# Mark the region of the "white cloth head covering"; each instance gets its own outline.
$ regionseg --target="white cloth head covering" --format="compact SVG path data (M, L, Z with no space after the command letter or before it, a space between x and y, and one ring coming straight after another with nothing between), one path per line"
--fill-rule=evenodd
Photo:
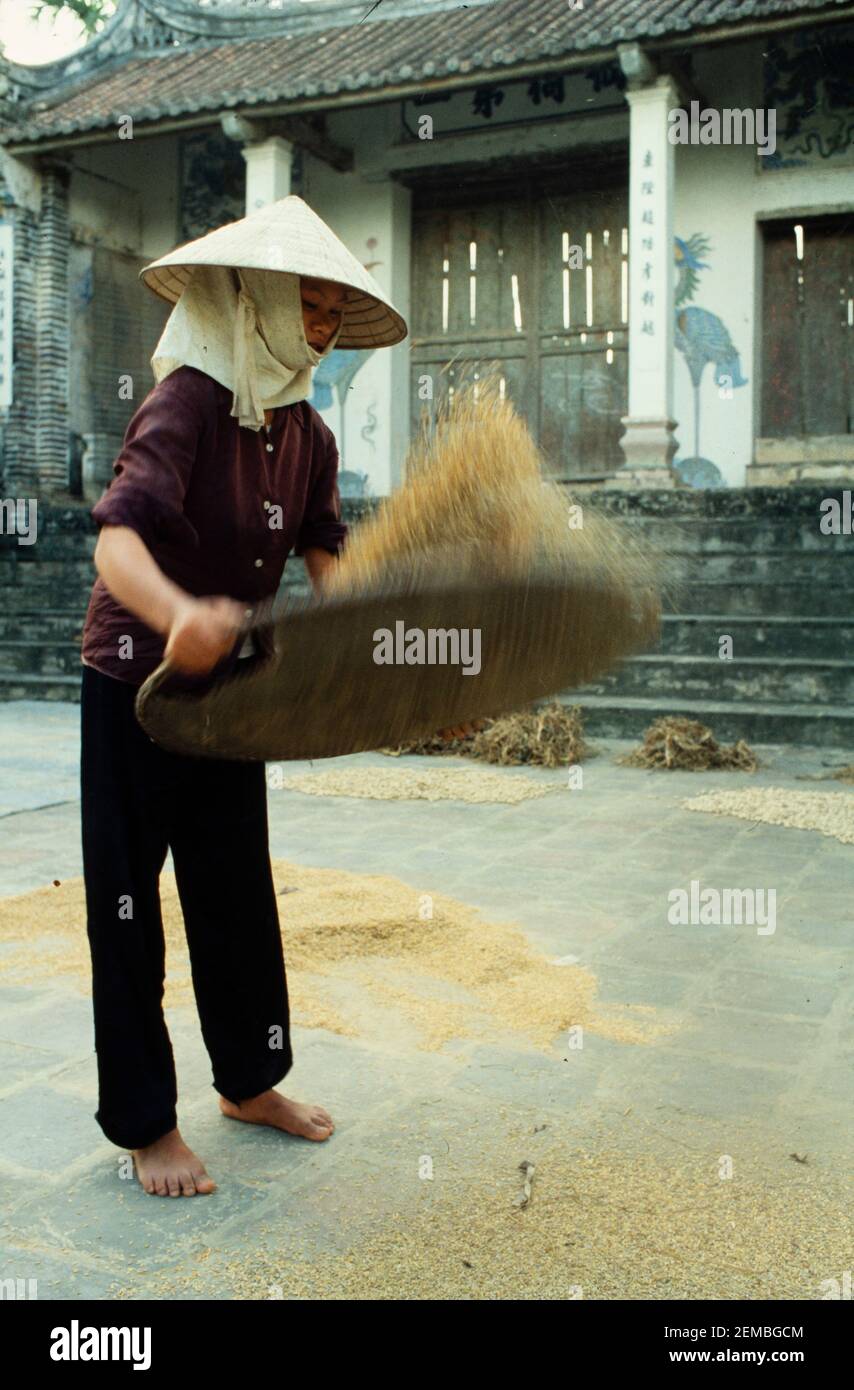
M321 359L304 340L298 279L308 277L334 282L345 292L343 322L322 356L337 347L363 350L396 344L407 336L407 325L374 278L329 227L298 195L289 195L179 247L141 269L140 278L154 293L176 305L151 360L157 382L181 364L197 366L235 391L232 411L244 425L257 429L263 422L262 409L302 399L309 393L311 370Z
M171 313L150 361L157 383L182 365L194 366L233 391L232 413L241 425L258 431L264 425L264 410L305 400L311 392L311 369L330 354L341 334L344 317L322 353L316 352L305 339L299 275L286 272L200 264L193 267L189 279Z

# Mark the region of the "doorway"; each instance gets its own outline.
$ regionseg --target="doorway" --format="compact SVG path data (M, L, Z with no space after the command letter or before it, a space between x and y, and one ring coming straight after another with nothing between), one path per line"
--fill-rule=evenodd
M619 443L627 410L628 333L628 180L624 151L613 157L557 170L513 172L502 177L476 175L421 181L413 189L411 402L413 431L464 378L494 367L502 390L520 410L544 454L549 475L556 480L600 479L611 475L624 462Z
M854 342L854 214L840 216L787 219L763 223L763 297L761 435L767 440L839 437L851 436L854 417L852 346Z

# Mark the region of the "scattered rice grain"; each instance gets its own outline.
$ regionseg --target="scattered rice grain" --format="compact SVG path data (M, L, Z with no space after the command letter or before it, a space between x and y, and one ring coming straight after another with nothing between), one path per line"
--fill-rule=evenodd
M812 830L822 835L835 838L845 844L854 844L854 797L845 792L815 792L772 787L768 788L749 788L734 791L724 790L709 792L682 802L686 809L804 830Z
M506 777L484 769L428 768L334 768L320 773L301 773L282 779L281 786L306 794L386 800L458 801L475 804L496 803L514 804L545 795L557 789L560 784L521 777Z
M534 948L523 931L511 923L489 923L477 909L426 887L418 890L393 877L305 867L279 860L273 861L274 886L298 889L278 900L293 1020L298 1025L366 1038L387 1047L388 1008L401 1020L409 1043L422 1050L438 1050L454 1038L507 1039L550 1053L573 1023L616 1042L647 1043L675 1029L641 1005L623 1007L597 1002L597 977L581 966L559 966ZM82 878L0 901L0 938L12 947L2 962L10 984L65 978L81 992L89 993L91 969L85 928L86 904ZM161 906L167 945L166 1007L192 1003L193 993L183 922L174 875L163 872L160 882Z

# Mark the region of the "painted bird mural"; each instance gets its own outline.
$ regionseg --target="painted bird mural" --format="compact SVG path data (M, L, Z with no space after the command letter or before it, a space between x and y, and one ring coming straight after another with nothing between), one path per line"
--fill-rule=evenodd
M361 368L372 354L373 350L336 349L318 365L313 374L313 390L308 402L319 411L327 409L333 404L333 389L337 396L340 407L340 426L338 434L338 448L341 459L345 460L345 424L347 396L353 380ZM362 264L367 271L372 272L382 261L370 259ZM374 253L378 239L371 237L366 242L369 252Z
M333 403L333 390L341 409L338 436L339 453L342 459L346 458L345 423L347 398L350 386L358 372L372 354L372 350L343 349L335 350L318 364L313 375L313 389L309 403L319 411L327 410Z
M685 302L693 298L699 283L699 272L710 267L701 257L711 249L708 239L698 233L686 240L675 237L675 262L677 273L675 296L675 346L685 359L692 382L694 398L694 457L680 462L682 467L700 475L713 471L720 478L719 469L700 456L700 386L706 365L714 364L716 386L729 390L745 386L748 380L742 376L739 356L724 322L713 312Z

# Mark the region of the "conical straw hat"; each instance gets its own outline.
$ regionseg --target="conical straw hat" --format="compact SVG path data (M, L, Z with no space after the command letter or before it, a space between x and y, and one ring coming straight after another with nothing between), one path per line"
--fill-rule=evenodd
M171 303L176 303L198 264L279 271L341 283L348 291L342 327L335 348L367 349L392 345L402 340L409 331L403 318L386 297L377 282L320 217L299 197L291 194L240 219L181 246L145 266L139 276L150 289Z

